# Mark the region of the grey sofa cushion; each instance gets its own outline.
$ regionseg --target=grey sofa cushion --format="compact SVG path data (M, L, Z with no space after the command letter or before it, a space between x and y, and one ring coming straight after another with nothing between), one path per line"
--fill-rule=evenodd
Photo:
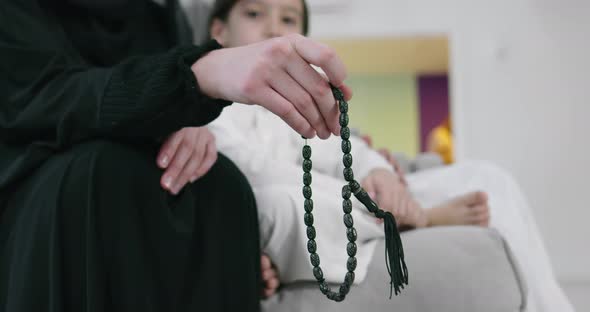
M524 310L526 288L521 282L519 271L512 259L511 253L501 236L494 230L472 227L440 227L406 232L403 237L411 284L400 295L389 300L389 291L388 276L385 268L383 244L378 247L366 280L360 285L353 288L344 302L340 303L331 302L320 293L316 284L307 282L287 285L276 295L263 302L263 311L268 312L323 311L327 312L372 311L415 311L423 312L427 311L454 312L466 311L515 312Z
M408 156L403 153L395 152L393 155L403 172L407 173L411 173L423 170L425 170L445 165L442 159L438 154L427 152L418 154L414 159L410 159Z

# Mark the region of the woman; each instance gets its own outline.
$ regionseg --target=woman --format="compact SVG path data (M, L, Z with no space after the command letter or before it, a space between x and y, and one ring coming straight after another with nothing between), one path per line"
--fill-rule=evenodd
M360 139L352 139L355 176L373 196L382 208L392 211L402 225L413 227L462 224L494 227L505 237L519 261L530 290L529 311L574 311L555 279L531 212L518 186L507 173L491 165L482 163L465 163L408 176L406 187L403 174L396 174L389 163ZM288 129L274 116L260 109L247 110L239 106L226 109L223 115L208 126L216 136L219 150L227 154L245 174L252 185L259 209L262 248L276 264L282 282L312 280L311 267L306 251L306 237L303 216L304 211L301 190L301 148L303 143L300 137ZM308 29L307 9L303 0L216 0L211 16L210 35L225 46L237 47L292 33L306 34ZM326 279L338 284L344 275L347 256L341 249L347 244L344 228L340 223L341 208L340 189L343 184L339 138L334 137L322 142L310 141L313 148L313 168L314 212L318 246ZM358 262L355 283L361 283L369 270L382 270L369 266L375 250L381 255L382 249L375 246L382 243L383 231L365 211L364 207L357 204L352 212L359 237ZM267 289L267 294L274 292Z
M211 138L192 127L204 125L216 118L231 101L260 104L278 115L302 135L326 137L338 131L338 113L327 82L310 68L310 62L323 68L333 84L339 85L351 96L343 82L347 72L331 49L300 36L286 36L245 48L223 49L213 41L198 47L190 44L191 34L175 0L162 6L147 0L65 0L59 1L9 0L0 2L0 266L0 311L258 311L259 305L260 257L255 203L249 185L237 168L225 156L215 154ZM282 83L288 71L300 87L297 91L315 100L300 102L271 83Z

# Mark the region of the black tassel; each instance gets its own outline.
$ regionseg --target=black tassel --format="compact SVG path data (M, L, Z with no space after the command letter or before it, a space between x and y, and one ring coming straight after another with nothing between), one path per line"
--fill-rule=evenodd
M390 276L390 298L391 300L393 290L397 296L405 286L403 285L408 285L408 272L404 257L403 247L395 218L392 213L381 210L370 197L365 190L361 188L358 182L354 181L349 184L354 195L367 209L377 217L384 220L385 240L385 253L387 269Z

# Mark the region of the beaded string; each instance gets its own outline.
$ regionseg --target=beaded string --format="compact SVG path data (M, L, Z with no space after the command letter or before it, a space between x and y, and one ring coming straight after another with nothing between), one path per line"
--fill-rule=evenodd
M346 227L346 233L348 241L347 248L347 253L349 257L347 261L347 272L343 282L340 286L338 292L332 291L330 287L324 278L322 269L320 267L320 258L317 253L316 230L314 226L312 191L311 185L312 181L311 171L312 167L311 155L312 151L305 138L305 144L302 149L303 163L303 190L305 215L304 220L308 239L307 248L310 255L310 261L313 267L313 274L317 281L321 292L331 300L338 302L343 301L348 293L355 278L355 271L357 264L356 254L357 250L356 240L357 234L351 213L352 209L352 203L350 199L352 194L375 216L384 220L385 238L385 252L387 269L390 276L390 300L394 289L396 296L408 283L408 271L404 259L403 247L394 216L389 212L381 210L354 178L352 167L352 161L350 135L348 111L348 105L341 90L332 85L332 92L339 105L340 113L341 137L342 141L341 145L344 166L343 175L348 184L344 185L342 189L342 205L344 214L343 221Z

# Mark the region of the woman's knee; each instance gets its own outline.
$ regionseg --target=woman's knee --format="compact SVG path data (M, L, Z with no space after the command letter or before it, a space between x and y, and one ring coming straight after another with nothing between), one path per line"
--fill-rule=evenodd
M256 202L252 189L247 179L232 161L220 153L216 162L204 176L187 186L196 197L201 197L214 198L216 202L223 206L219 208L224 210L228 213L237 213L241 214L245 210L249 210L255 214ZM244 209L249 206L252 209ZM238 209L243 211L234 211Z
M154 150L148 146L134 145L105 140L98 140L80 144L72 148L59 157L68 159L69 165L69 175L74 171L79 179L92 180L99 184L102 181L115 181L132 183L140 179L151 179L157 182L161 170L157 167Z

